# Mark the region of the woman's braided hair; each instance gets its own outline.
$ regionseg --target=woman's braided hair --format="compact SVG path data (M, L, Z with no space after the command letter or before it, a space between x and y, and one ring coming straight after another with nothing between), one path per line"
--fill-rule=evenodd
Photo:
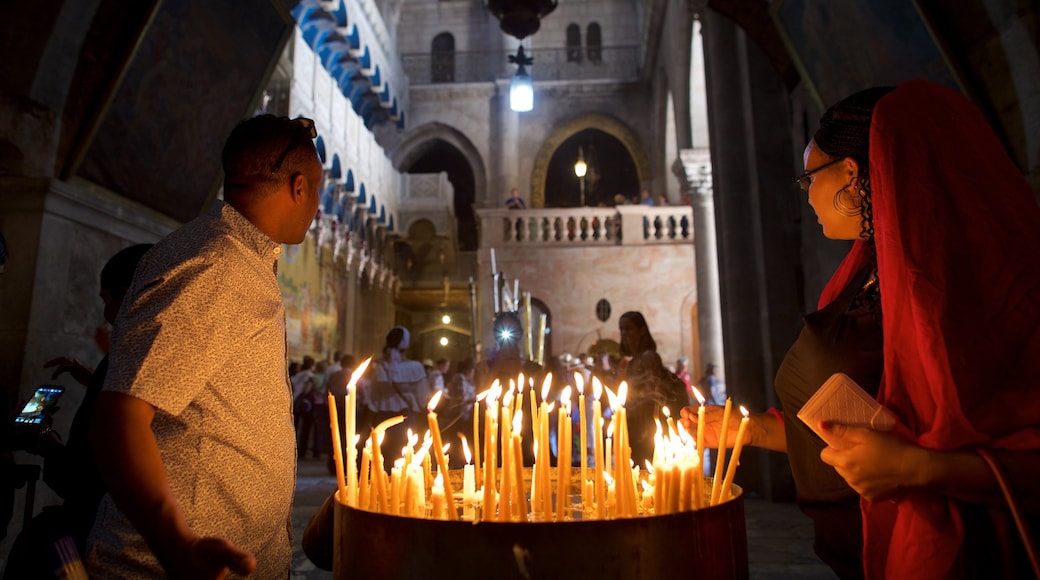
M832 158L841 158L850 157L856 160L860 167L860 174L856 183L850 184L858 190L854 193L858 195L858 212L861 218L861 237L872 241L874 233L870 178L869 151L869 139L872 114L876 103L895 87L874 87L856 93L831 106L820 119L820 126L814 136L815 145L824 153Z

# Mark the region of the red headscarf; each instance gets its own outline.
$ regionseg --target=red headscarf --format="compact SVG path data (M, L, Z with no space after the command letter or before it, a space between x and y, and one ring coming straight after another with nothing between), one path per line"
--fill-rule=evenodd
M885 369L878 399L897 414L916 444L935 451L979 448L1040 449L1040 210L1030 188L979 111L966 98L952 90L920 80L904 84L879 101L872 117L870 140L870 171L879 281L882 300ZM963 522L955 502L941 495L922 490L909 492L894 502L864 502L865 562L868 577L947 577L963 545ZM830 281L821 302L843 287L869 255L864 243L858 242Z

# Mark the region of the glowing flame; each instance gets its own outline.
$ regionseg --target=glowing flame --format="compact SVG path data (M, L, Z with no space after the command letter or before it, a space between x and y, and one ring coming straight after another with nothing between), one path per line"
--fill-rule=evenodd
M670 410L668 406L662 406L662 411L664 415L666 418L670 418L671 414Z
M525 384L525 376L523 372L519 372L516 384L516 388L518 391L522 389Z
M617 397L621 406L625 405L627 398L628 389L628 385L627 381L622 381L618 388Z
M582 374L578 372L574 372L575 385L579 394L584 394L584 378Z
M562 404L570 403L571 397L571 386L567 385L561 393L560 400Z
M441 398L443 391L437 391L431 398L427 406L428 411L432 413L436 408Z
M548 396L552 381L552 373L548 372L544 380L541 391L541 399L544 403L548 398Z
M373 357L369 357L363 361L352 374L345 391L350 391L354 389L357 383L364 374L368 367Z
M699 402L699 404L703 406L705 402L705 398L704 397L699 390L695 387L691 387L693 392L695 396Z
M523 413L522 409L518 409L514 415L512 422L512 431L514 435L518 435L522 433L523 419Z
M593 377L592 380L593 396L595 401L599 401L602 395L603 388L602 384L597 377Z
M464 457L467 464L470 464L472 461L472 455L468 443L466 436L460 433L458 435L461 440L463 451Z
M740 406L739 408L741 413L742 413L743 417L747 417L749 416L749 412L748 411L744 406Z

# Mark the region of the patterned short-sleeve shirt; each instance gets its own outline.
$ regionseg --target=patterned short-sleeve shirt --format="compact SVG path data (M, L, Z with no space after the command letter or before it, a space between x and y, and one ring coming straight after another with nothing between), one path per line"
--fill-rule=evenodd
M284 310L274 268L281 248L229 205L219 201L211 210L160 241L142 260L116 325L105 390L129 394L157 407L153 426L170 486L192 529L202 536L221 536L258 557L257 578L287 577L291 560L290 515L295 479L295 436L291 413L291 395L287 377ZM109 496L105 496L90 541L88 566L95 577L162 577L157 560Z

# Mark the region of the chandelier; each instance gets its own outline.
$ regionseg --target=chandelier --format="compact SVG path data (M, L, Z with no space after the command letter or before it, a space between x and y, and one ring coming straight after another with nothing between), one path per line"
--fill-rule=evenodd
M522 39L538 31L540 24L540 19L554 10L557 5L557 0L485 0L485 8L501 21L500 27L503 32L517 38Z

